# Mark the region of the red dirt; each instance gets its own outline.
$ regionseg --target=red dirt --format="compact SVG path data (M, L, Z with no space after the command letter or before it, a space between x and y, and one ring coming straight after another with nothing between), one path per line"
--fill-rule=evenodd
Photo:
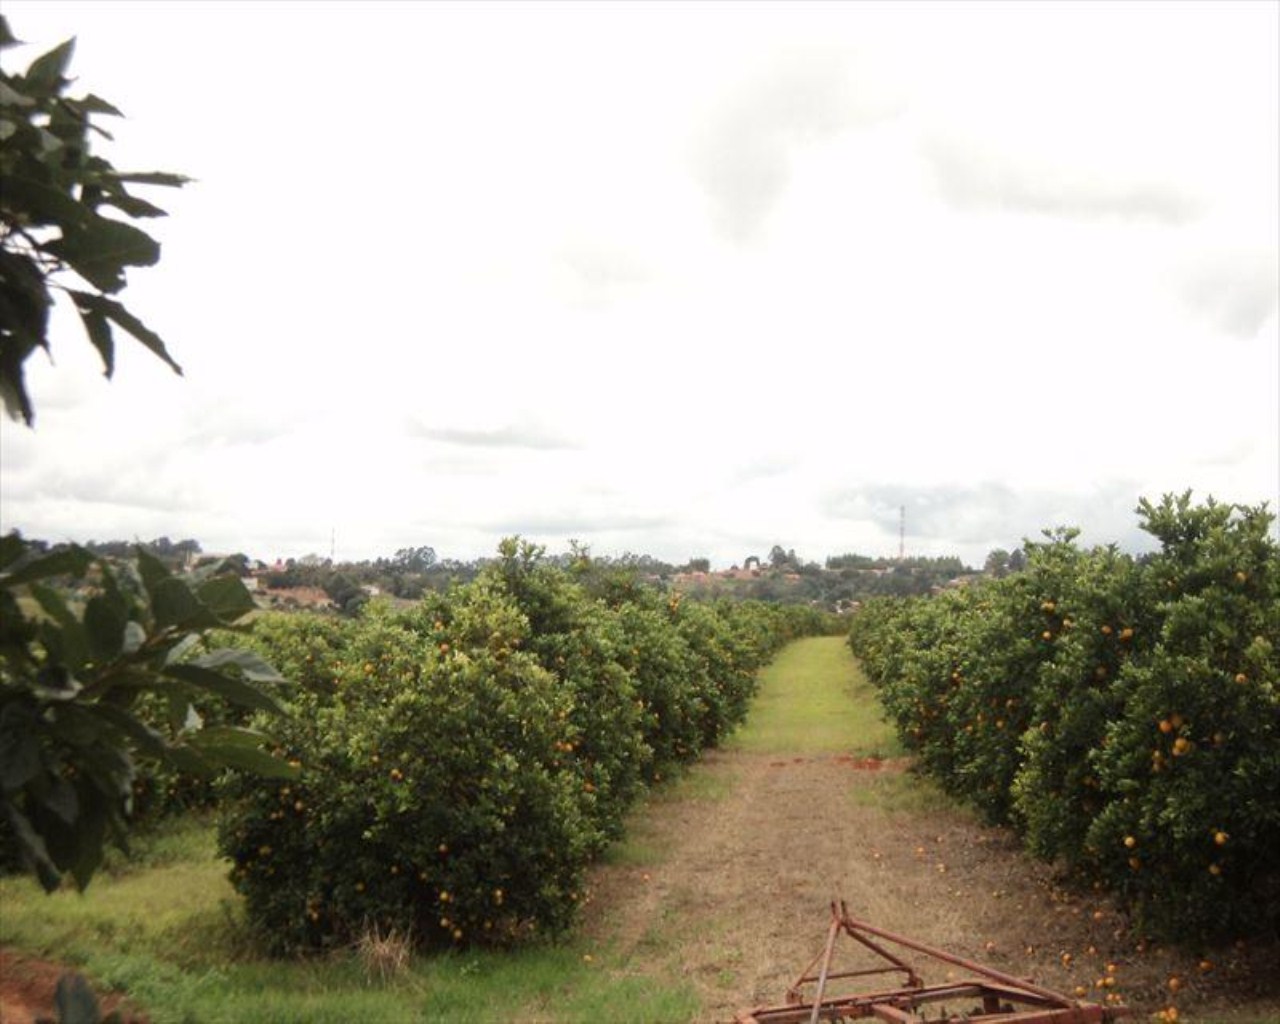
M584 926L585 937L622 957L624 973L666 981L681 976L697 990L704 1009L698 1020L728 1020L745 1006L780 1003L787 987L823 946L832 898L847 898L851 913L873 924L1010 973L1029 976L1068 995L1102 1001L1109 992L1123 997L1139 1021L1173 1004L1179 1008L1181 1021L1255 1022L1280 1020L1280 950L1273 944L1194 953L1142 945L1129 934L1124 919L1104 897L1064 890L1049 867L1027 858L1010 832L983 826L961 811L910 796L920 785L902 770L905 762L844 755L782 759L739 752L712 752L695 771L702 785L658 796L632 819L633 855L596 871ZM947 981L947 967L921 962L926 981ZM1168 990L1171 976L1180 980L1176 999Z
M62 975L75 969L70 966L25 955L5 947L0 947L0 1024L36 1024L41 1021L56 1021L55 998L56 986ZM96 992L103 1014L119 1008L124 1024L147 1024L148 1017L129 1008L120 994Z

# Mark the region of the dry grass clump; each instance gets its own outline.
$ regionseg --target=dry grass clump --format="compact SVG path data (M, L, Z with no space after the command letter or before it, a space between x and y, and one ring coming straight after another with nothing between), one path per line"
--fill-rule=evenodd
M368 981L385 984L405 974L409 966L412 947L409 935L392 928L384 932L377 924L367 925L355 945L356 956Z

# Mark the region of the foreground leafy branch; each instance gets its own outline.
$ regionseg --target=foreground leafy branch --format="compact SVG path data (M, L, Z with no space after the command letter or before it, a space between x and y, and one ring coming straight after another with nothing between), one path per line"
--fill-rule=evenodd
M292 778L297 769L263 751L264 735L235 725L206 726L196 704L204 696L251 711L282 712L274 690L283 680L269 664L251 652L227 648L207 650L202 640L208 629L233 626L255 607L251 596L236 576L213 572L188 579L177 575L140 548L135 562L113 563L74 545L43 552L14 533L0 539L0 806L18 847L46 890L57 889L65 872L83 889L99 866L108 840L125 847L132 791L140 759L157 759L185 772L206 775L233 767L271 777Z
M165 216L163 210L129 191L131 185L181 186L190 179L165 172L125 173L91 151L91 133L108 140L112 137L92 120L96 116L122 116L112 104L92 94L76 98L64 95L72 81L65 76L75 45L70 39L34 61L22 75L0 69L0 395L6 411L32 425L35 411L25 384L24 363L38 348L49 352L49 318L58 291L69 297L110 378L115 366L115 328L122 329L180 374L162 339L114 297L126 287L126 268L155 265L160 258L160 245L141 229L123 220ZM0 51L18 43L4 18L0 16Z

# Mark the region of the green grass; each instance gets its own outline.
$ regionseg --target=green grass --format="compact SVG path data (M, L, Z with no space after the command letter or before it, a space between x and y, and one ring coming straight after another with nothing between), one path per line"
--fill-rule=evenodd
M484 1024L497 1021L629 1021L638 1024L692 1020L698 1001L687 988L657 985L646 979L627 976L607 956L587 962L579 949L565 946L500 953L416 958L404 974L388 982L371 982L353 956L335 956L308 962L251 961L198 969L176 967L152 956L103 953L90 958L83 966L99 984L126 989L147 1011L154 1024L249 1022L257 1024L430 1021Z
M83 894L67 890L48 896L27 878L0 879L0 943L77 966L103 988L127 991L156 1024L251 1022L255 1024L337 1024L357 1020L381 1022L616 1021L642 1024L693 1020L699 1006L692 987L678 979L666 985L631 975L609 950L590 950L581 940L514 951L415 957L405 973L386 983L370 979L352 950L309 960L272 960L259 955L243 919L240 900L226 880L227 864L216 857L213 825L206 821L187 819L168 824L137 844L133 861L113 860Z
M967 818L976 816L943 792L932 780L912 772L885 771L859 773L859 785L849 790L849 796L855 805L873 808L895 815L934 815L942 812Z
M649 867L662 863L670 852L670 839L656 823L662 818L664 805L720 801L732 793L736 780L736 774L725 770L709 771L705 765L699 765L672 778L665 779L644 797L629 815L626 834L606 850L602 859L605 864L638 867Z
M841 637L817 637L800 640L786 647L761 674L761 685L746 723L730 739L725 748L759 754L804 754L847 753L863 756L893 756L901 752L893 729L884 721L874 693Z

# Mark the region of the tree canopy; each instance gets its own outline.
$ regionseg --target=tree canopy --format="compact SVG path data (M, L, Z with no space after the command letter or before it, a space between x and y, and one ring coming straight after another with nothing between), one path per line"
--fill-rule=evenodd
M74 98L66 94L72 80L65 76L75 47L70 39L34 60L23 74L0 68L0 271L0 399L9 415L33 425L35 412L24 376L24 363L38 349L49 351L50 314L60 293L69 299L110 378L115 366L115 328L122 329L180 374L162 339L115 297L125 289L127 268L155 265L161 248L151 236L127 221L164 216L165 211L130 191L132 185L182 186L190 179L168 172L122 172L92 150L93 138L112 139L94 118L123 116L113 104L91 93ZM5 19L0 15L0 53L19 44Z
M208 644L209 631L240 625L256 606L239 577L219 563L179 576L161 557L198 552L199 544L159 539L156 554L137 546L127 562L73 544L49 548L12 532L0 538L0 833L50 892L69 874L82 889L100 866L106 841L125 845L139 761L162 762L186 773L209 773L231 768L293 778L296 768L263 749L268 738L236 721L208 724L198 707L205 700L250 711L283 712L281 677L252 652ZM112 296L124 290L126 268L153 265L159 258L159 244L125 220L161 216L163 211L127 190L133 184L179 186L188 179L169 173L123 173L90 151L91 134L111 139L92 119L121 112L93 93L75 99L65 95L74 41L67 41L35 60L22 75L0 70L0 394L7 412L32 426L35 412L24 381L24 362L38 349L49 350L49 319L58 292L69 297L110 377L114 367L114 328L121 328L180 373L160 338ZM18 43L0 16L0 52Z

